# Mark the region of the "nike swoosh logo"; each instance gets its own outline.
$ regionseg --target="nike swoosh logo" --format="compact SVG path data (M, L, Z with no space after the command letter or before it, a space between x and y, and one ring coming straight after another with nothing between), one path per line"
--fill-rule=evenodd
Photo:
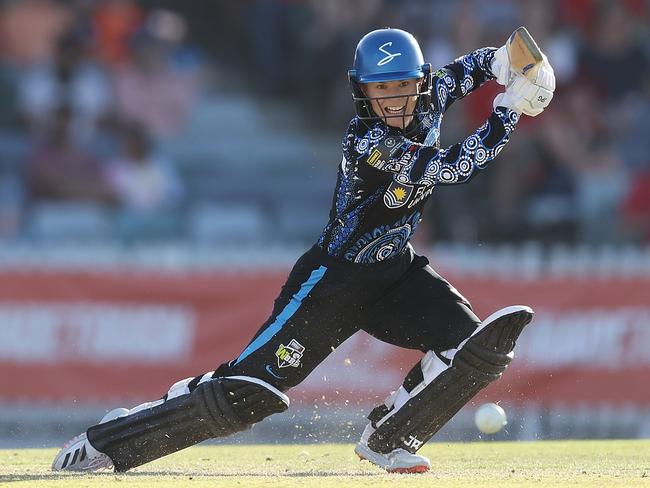
M276 374L272 371L270 365L266 365L265 369L266 369L267 372L276 378L281 379L286 379L286 377L283 377Z

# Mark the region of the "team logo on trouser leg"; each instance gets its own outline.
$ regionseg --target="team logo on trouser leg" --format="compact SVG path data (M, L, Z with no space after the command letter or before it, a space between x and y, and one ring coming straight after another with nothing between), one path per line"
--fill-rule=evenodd
M279 368L290 367L288 366L298 367L303 354L306 348L293 338L287 346L280 344L275 354L278 360L278 364Z

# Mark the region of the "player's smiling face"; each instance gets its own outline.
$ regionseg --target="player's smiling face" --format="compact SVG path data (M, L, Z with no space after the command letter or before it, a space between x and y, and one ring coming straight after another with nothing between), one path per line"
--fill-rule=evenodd
M417 101L419 90L422 83L422 79L406 79L404 80L377 82L363 84L362 86L366 96L371 99L372 108L376 115L383 118L389 126L404 129L412 121L413 115ZM383 98L385 97L395 97L393 98Z

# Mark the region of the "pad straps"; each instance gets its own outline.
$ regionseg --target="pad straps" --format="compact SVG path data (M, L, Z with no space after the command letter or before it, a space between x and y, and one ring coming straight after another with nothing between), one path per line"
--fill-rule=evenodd
M388 453L397 448L402 448L414 453L447 423L466 403L491 382L499 379L512 359L515 342L522 330L532 319L533 312L527 307L514 308L495 318L492 322L484 324L477 333L469 338L456 353L450 366L436 374L428 385L421 389L417 388L412 392L413 396L400 407L391 410L387 407L378 406L371 414L373 424L377 429L368 437L368 446L374 451L380 453ZM385 413L382 418L375 420L381 413Z

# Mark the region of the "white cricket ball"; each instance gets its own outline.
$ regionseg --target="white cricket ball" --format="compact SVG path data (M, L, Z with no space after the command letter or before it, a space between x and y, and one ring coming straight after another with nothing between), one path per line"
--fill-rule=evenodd
M494 403L487 403L480 406L475 413L475 424L480 431L486 434L494 434L500 431L507 423L507 417L503 408Z

